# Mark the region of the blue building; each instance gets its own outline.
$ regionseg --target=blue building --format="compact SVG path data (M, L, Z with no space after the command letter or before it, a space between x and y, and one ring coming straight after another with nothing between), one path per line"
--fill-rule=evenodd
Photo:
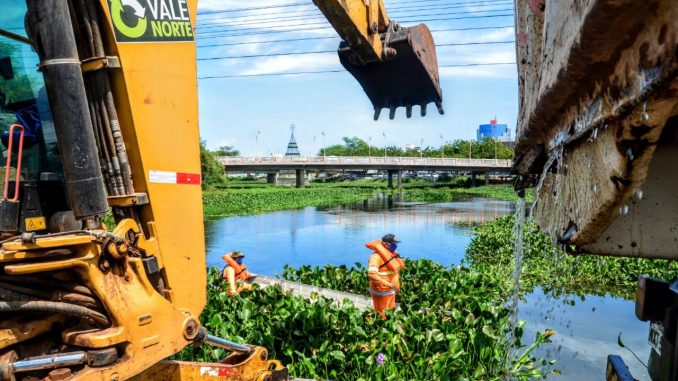
M506 124L498 124L496 119L492 119L489 124L483 124L479 125L477 132L477 141L482 141L485 137L490 137L502 142L507 142L512 141L511 135L511 131Z

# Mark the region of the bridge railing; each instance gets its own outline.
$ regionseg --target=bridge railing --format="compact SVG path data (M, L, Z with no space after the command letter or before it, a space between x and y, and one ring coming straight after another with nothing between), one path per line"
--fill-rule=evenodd
M500 159L485 159L451 158L415 157L388 157L378 156L364 157L360 156L356 157L350 156L316 156L278 157L275 156L271 157L220 157L219 160L223 165L231 165L236 166L241 165L292 164L306 164L310 165L317 164L344 165L358 164L365 165L373 164L376 165L405 165L438 166L457 166L480 167L491 167L506 168L512 166L512 160Z

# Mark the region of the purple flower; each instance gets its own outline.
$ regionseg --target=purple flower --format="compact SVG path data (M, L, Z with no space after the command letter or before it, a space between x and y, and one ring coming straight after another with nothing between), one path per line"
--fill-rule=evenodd
M380 352L377 356L376 359L376 363L379 365L383 365L383 364L385 360L385 356L384 354Z

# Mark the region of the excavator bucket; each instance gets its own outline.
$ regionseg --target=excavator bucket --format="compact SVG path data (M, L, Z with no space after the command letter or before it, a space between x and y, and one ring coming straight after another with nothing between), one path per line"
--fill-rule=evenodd
M412 106L419 105L422 117L426 115L426 104L434 102L440 114L444 113L442 105L442 92L440 88L437 59L435 49L435 45L430 31L426 25L422 24L413 27L402 28L388 32L382 35L385 59L383 61L361 64L345 42L340 43L338 52L341 63L358 81L373 104L375 112L374 119L378 120L382 108L388 108L390 120L394 118L397 107L406 107L406 117L411 118Z

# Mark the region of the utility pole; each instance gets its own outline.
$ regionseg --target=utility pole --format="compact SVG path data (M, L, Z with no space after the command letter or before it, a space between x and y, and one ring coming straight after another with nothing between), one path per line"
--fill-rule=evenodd
M323 137L323 160L325 159L326 155L326 140L325 133L324 129L321 133Z
M497 140L495 136L494 131L495 124L493 123L491 125L491 133L493 141L494 149L494 155L495 163L497 160L497 144L496 146L497 141L495 140ZM494 122L496 122L496 115L495 118L493 121Z
M372 159L371 158L371 140L372 140L371 136L368 136L368 158Z
M441 140L441 160L444 156L444 138L443 134L440 134L439 136Z
M494 143L494 157L496 163L497 160L497 141L495 138Z
M259 155L259 138L261 134L261 131L258 130L256 133L255 137L256 145L256 157L260 156Z
M385 143L384 146L384 156L386 159L387 155L387 145L386 134L384 131L383 134L382 134L384 138Z
M472 139L470 139L469 142L469 159L472 159Z
M423 137L420 141L420 157L423 157L423 144L424 140Z

